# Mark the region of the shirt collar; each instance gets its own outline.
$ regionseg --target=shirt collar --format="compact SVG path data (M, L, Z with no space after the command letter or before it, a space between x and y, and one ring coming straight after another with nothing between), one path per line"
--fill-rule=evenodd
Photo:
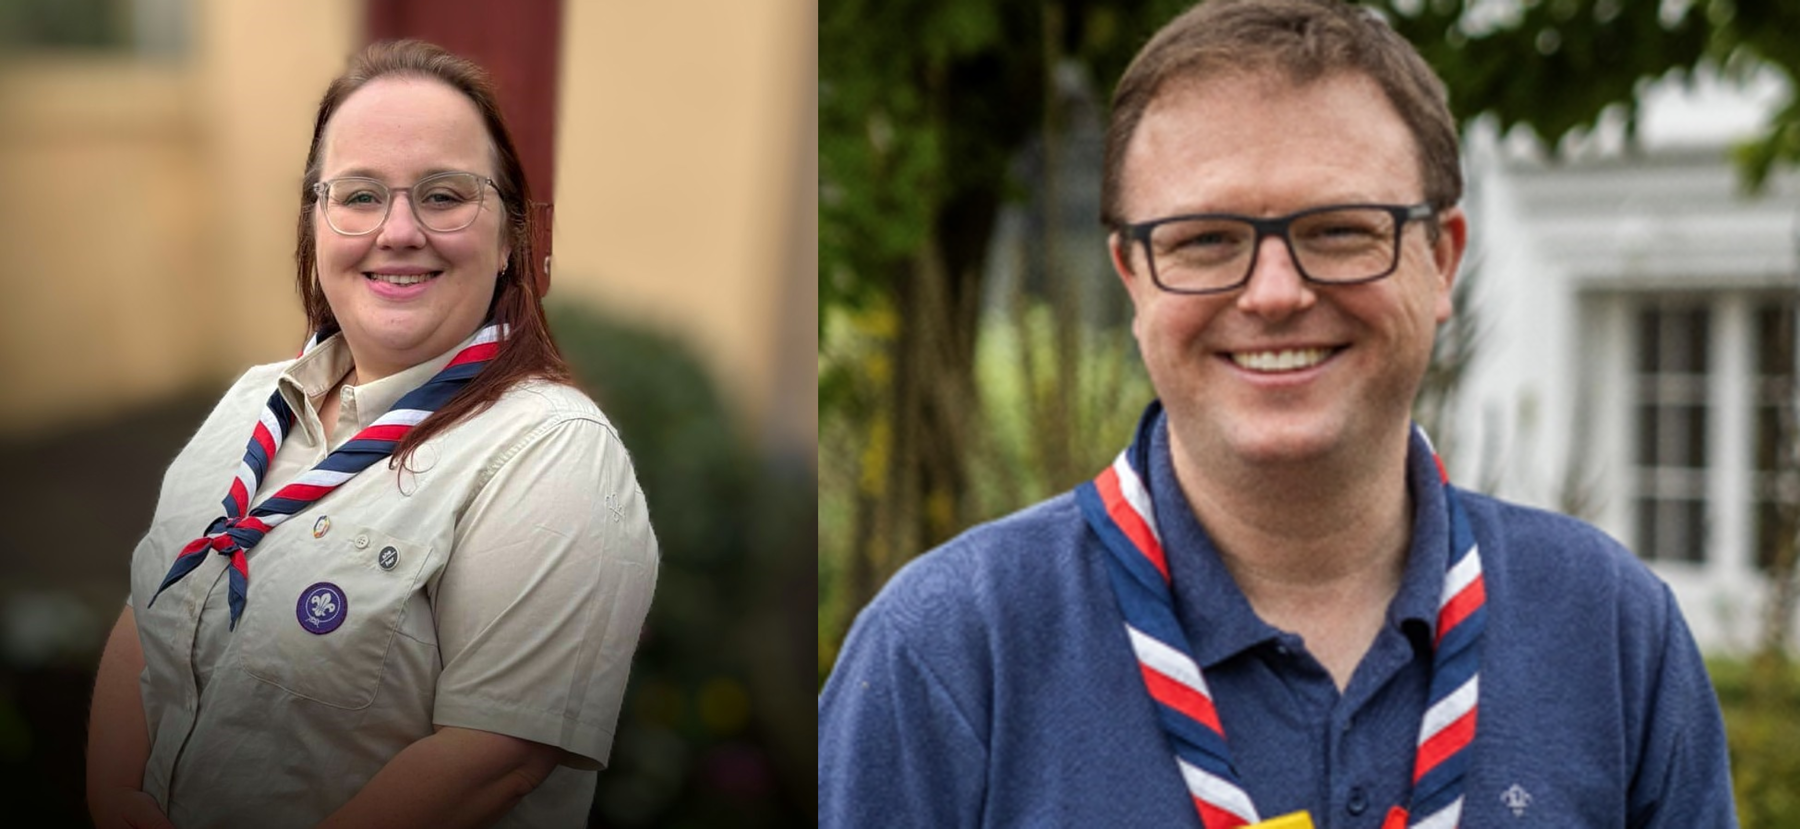
M340 440L369 426L394 407L401 397L430 380L476 338L478 330L452 348L429 360L392 375L361 385L351 386L354 405L341 407L341 413L355 413L346 434L339 436ZM309 402L320 398L349 373L354 363L341 331L295 360L281 376L278 386L288 395L290 407L294 406L296 392Z
M1258 617L1223 562L1208 533L1194 515L1175 477L1165 412L1152 429L1148 472L1153 507L1170 565L1177 616L1190 638L1195 658L1202 668L1209 668L1253 647L1279 639L1281 632ZM1414 509L1408 559L1399 590L1387 609L1387 624L1407 634L1416 647L1429 647L1435 632L1436 611L1449 555L1448 509L1431 448L1415 432L1408 442L1407 481Z
M1450 556L1450 521L1446 490L1434 451L1416 427L1409 436L1407 467L1407 483L1414 511L1408 560L1399 590L1388 609L1388 625L1411 635L1414 645L1429 650L1435 639L1436 619Z
M278 380L278 387L287 398L288 405L297 412L312 406L311 401L320 399L335 384L347 375L353 366L353 359L340 333L334 336L298 357L283 371Z

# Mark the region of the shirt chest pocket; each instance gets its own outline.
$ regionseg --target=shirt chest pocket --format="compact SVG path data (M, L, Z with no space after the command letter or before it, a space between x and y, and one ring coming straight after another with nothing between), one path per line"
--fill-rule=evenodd
M251 562L251 596L238 630L237 652L242 669L251 676L298 696L334 707L354 709L371 705L380 689L401 620L431 551L428 547L368 528L346 528L330 533L337 538L313 555L271 555Z

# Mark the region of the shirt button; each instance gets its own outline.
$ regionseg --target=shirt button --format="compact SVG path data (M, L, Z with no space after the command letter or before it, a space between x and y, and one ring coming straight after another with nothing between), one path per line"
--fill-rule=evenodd
M1368 809L1368 803L1365 791L1362 787L1353 787L1350 792L1346 805L1347 812L1353 816L1360 816Z
M354 540L354 545L359 549L366 548L369 544L369 537L365 534L359 534Z

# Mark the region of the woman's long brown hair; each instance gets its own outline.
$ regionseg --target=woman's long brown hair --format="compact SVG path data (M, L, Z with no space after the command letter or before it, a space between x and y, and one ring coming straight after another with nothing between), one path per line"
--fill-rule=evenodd
M373 80L392 74L435 79L466 95L479 110L495 152L495 185L505 209L506 231L512 252L497 280L489 311L490 322L507 326L510 331L487 366L442 407L412 429L397 448L389 466L403 465L421 443L451 426L490 407L506 390L526 378L539 377L558 382L570 382L570 371L550 335L537 288L538 270L543 267L533 248L534 215L531 209L530 192L518 152L499 108L490 78L480 67L437 46L414 39L375 43L364 49L328 87L318 109L302 185L296 248L296 281L311 332L339 327L315 276L316 242L312 213L316 198L313 186L319 181L322 140L328 121L346 98Z

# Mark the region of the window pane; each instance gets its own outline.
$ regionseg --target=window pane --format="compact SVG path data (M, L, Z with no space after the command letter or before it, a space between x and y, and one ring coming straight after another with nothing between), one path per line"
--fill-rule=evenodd
M1666 371L1670 373L1704 374L1708 363L1709 315L1705 307L1668 314L1665 318L1665 328L1664 337L1667 342Z
M1764 570L1771 569L1776 555L1785 536L1792 543L1794 528L1781 526L1779 522L1780 517L1776 503L1772 501L1762 501L1756 505L1755 521L1756 525L1754 557L1757 567Z
M1658 536L1657 527L1657 502L1650 498L1638 498L1633 506L1636 519L1636 535L1634 549L1643 559L1654 560L1658 559L1656 541Z
M1653 300L1640 307L1637 317L1636 402L1635 410L1637 482L1634 520L1639 554L1651 560L1695 562L1705 561L1706 517L1705 483L1707 479L1710 412L1710 305L1688 301L1677 303Z
M1680 549L1675 551L1677 559L1695 563L1702 563L1705 559L1705 505L1704 501L1688 501L1678 502L1678 510L1683 516L1683 532Z
M1668 465L1699 469L1706 467L1706 441L1707 411L1704 406L1688 406L1674 408L1675 419L1681 430L1677 439L1678 451L1668 459Z
M1794 372L1794 343L1793 305L1770 302L1758 308L1756 321L1757 351L1756 365L1759 375L1766 377L1792 376Z
M1638 538L1636 547L1641 556L1649 560L1701 563L1705 562L1705 504L1702 500L1639 498L1636 504Z
M1756 410L1754 469L1760 472L1775 471L1779 444L1781 410L1774 406L1759 406Z
M1658 373L1661 365L1660 355L1661 347L1661 339L1660 334L1662 315L1659 309L1653 307L1641 310L1638 321L1638 373L1647 375Z
M1704 561L1704 502L1692 500L1658 500L1645 505L1652 511L1655 533L1652 543L1653 551L1652 558L1657 560L1699 563Z
M1637 464L1643 467L1653 467L1658 465L1659 454L1657 450L1659 443L1658 429L1660 420L1658 416L1659 408L1654 405L1640 405L1637 410L1637 433L1638 441Z

